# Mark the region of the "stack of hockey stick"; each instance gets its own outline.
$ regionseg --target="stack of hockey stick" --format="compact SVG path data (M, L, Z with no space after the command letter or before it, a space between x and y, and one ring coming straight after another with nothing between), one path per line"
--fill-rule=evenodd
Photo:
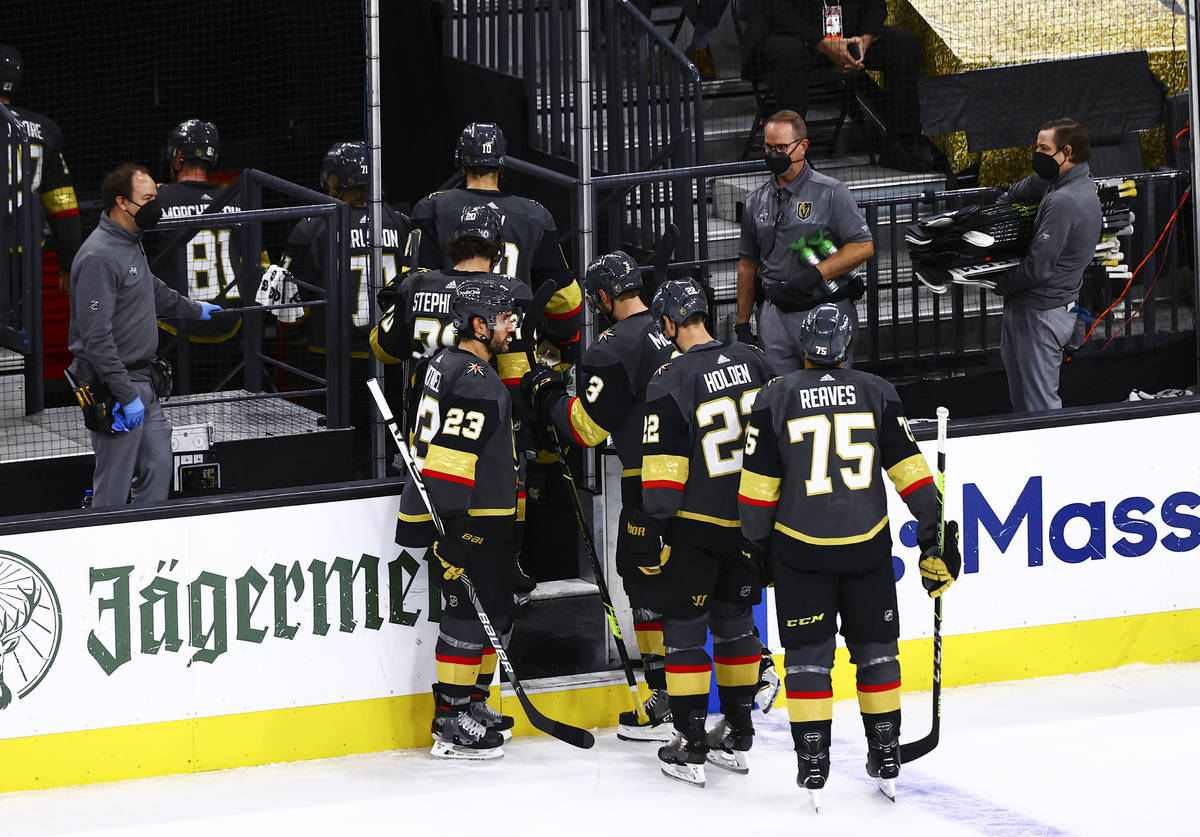
M934 293L945 294L953 284L974 285L995 291L997 279L1017 266L1029 247L1037 205L997 204L983 208L973 205L921 219L906 229L905 240L916 278ZM1129 279L1120 240L1132 235L1136 217L1130 206L1137 190L1132 180L1096 179L1095 183L1102 210L1102 230L1093 263L1115 279Z

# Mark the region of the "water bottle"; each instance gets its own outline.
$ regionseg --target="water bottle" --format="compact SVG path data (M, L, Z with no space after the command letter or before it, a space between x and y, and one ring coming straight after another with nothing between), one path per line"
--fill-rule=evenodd
M816 250L823 259L828 258L837 253L839 249L834 243L824 236L822 232L819 231L807 239L808 245ZM857 277L865 280L865 275L864 266L860 264L849 272L848 276Z
M93 503L93 489L86 489L82 499L81 506L82 509L88 509L92 507Z
M822 259L817 254L813 249L806 245L796 249L801 258L814 267L818 265ZM830 279L824 279L824 284L828 293L834 293L838 289L836 283Z

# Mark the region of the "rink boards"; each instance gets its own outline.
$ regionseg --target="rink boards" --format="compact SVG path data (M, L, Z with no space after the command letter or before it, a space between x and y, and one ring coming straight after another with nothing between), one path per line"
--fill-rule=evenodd
M0 705L0 792L427 745L438 609L422 560L391 543L398 498L389 495L0 535ZM1197 421L1188 414L954 438L948 447L947 517L962 521L964 572L945 599L943 684L949 686L1093 670L1131 663L1200 660L1200 465L1192 453ZM932 605L920 586L910 517L895 495L891 515L898 584L904 688L929 689ZM535 683L534 699L546 714L583 726L610 726L629 699L621 677L604 674ZM834 688L837 698L854 696L853 671L840 648ZM517 734L533 732L506 690L502 709L518 717ZM933 464L931 441L921 446Z

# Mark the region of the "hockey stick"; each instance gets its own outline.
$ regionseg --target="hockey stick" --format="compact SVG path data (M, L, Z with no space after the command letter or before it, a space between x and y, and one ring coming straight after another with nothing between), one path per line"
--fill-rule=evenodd
M594 746L594 737L591 732L548 718L535 707L526 693L511 664L506 649L479 600L475 586L465 571L459 577L501 665L531 724L536 728L573 746L585 749ZM379 412L397 447L408 474L430 514L439 538L444 535L444 525L433 504L410 452L401 435L399 428L383 394L378 379L369 379L367 386Z
M568 483L577 525L582 537L590 561L612 636L613 636L629 688L633 710L640 724L648 721L648 716L639 696L638 685L605 579L603 570L588 529L586 518L573 473L567 461L564 449L551 419L546 425L561 467L562 475ZM527 360L532 371L538 365L532 347L534 341L533 332L542 321L541 308L534 309L531 305L530 315L525 322L529 339L526 345Z
M900 745L901 764L913 761L932 751L938 744L940 728L942 643L941 638L942 606L943 595L934 598L933 649L932 716L931 729L928 735L920 739ZM939 522L938 535L938 549L941 554L944 549L945 527L944 494L945 489L946 445L948 422L948 408L940 406L936 409L937 423L937 502Z

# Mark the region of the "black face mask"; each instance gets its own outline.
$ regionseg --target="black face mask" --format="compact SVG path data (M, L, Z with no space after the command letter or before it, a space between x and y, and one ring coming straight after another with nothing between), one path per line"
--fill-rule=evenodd
M770 171L775 175L780 175L787 171L794 163L789 155L775 150L770 150L765 156L766 163Z
M129 203L139 207L138 213L129 213L134 220L137 227L143 231L149 230L155 227L163 215L163 208L158 202L156 197L143 204L137 204L130 199Z
M1032 166L1034 173L1046 181L1053 182L1058 179L1060 172L1060 164L1056 161L1055 156L1036 151L1032 154Z

